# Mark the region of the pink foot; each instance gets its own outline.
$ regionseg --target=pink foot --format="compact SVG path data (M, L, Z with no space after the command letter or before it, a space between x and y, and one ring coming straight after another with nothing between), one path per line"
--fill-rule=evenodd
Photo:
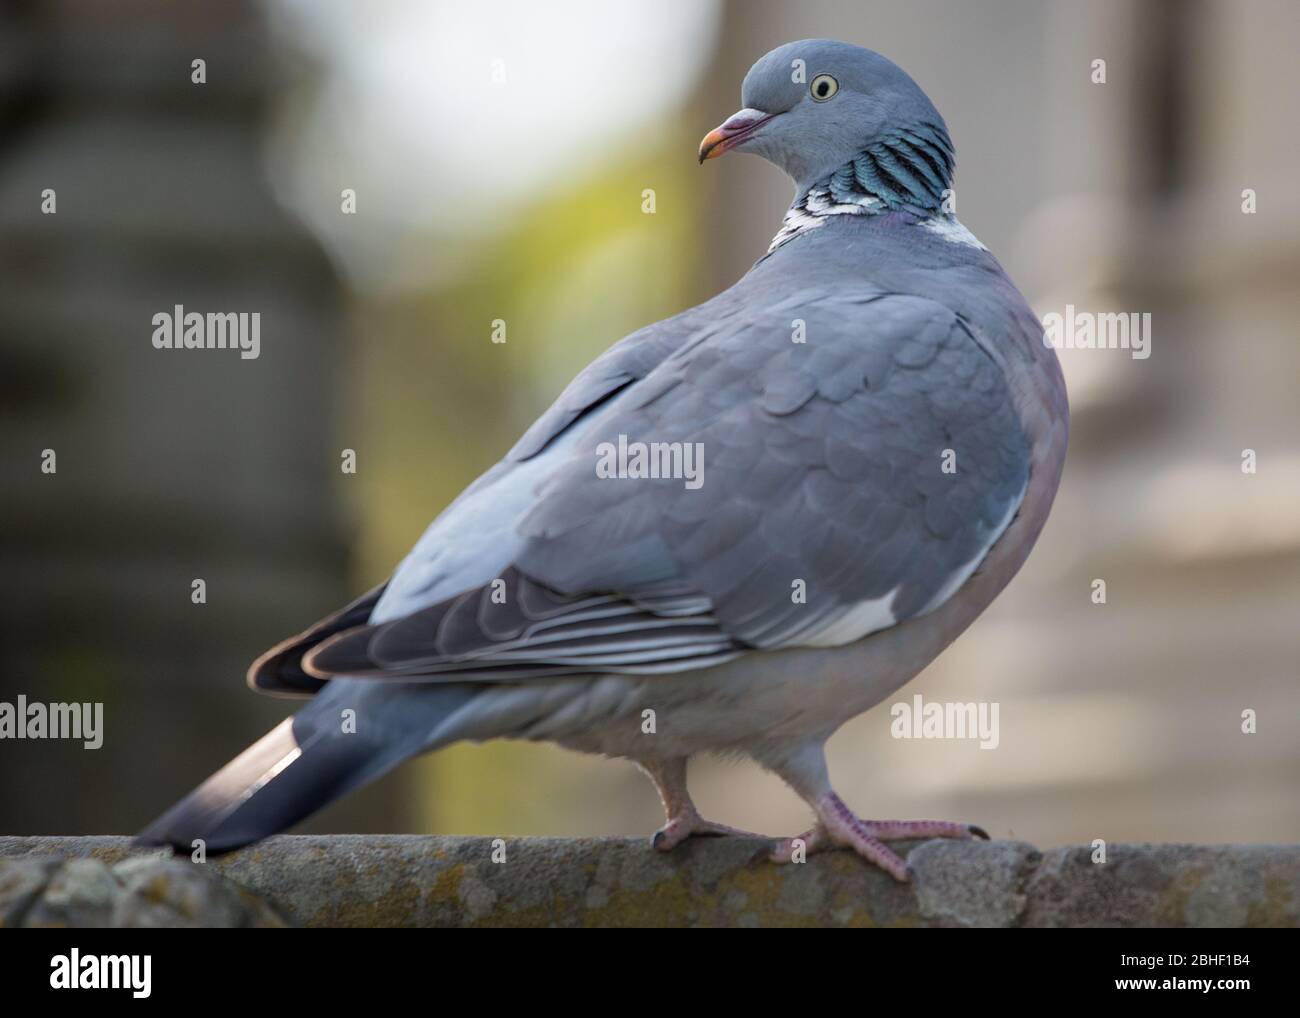
M800 849L804 856L833 847L848 847L864 858L883 869L901 883L909 880L906 861L888 848L883 842L891 840L942 838L964 839L979 838L988 840L987 832L977 826L941 821L867 821L860 819L832 792L817 801L818 824L797 838L787 838L777 843L770 856L777 863L789 863L800 857Z
M723 836L760 837L753 833L705 820L696 811L692 810L672 816L666 824L653 834L651 844L654 849L665 852L670 851L689 838L695 836L712 837Z

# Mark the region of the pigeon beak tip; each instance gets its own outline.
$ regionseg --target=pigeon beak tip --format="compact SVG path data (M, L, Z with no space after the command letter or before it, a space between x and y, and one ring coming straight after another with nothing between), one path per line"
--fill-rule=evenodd
M699 146L698 159L700 166L707 160L721 155L726 151L726 147L722 144L727 138L727 134L720 128L716 128L704 136Z
M739 111L722 124L705 135L700 144L699 151L699 163L718 157L748 140L758 128L772 119L775 115L747 108Z

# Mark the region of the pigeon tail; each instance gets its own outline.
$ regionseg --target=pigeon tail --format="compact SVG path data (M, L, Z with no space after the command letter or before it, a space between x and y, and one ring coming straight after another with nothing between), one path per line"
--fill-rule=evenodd
M427 709L419 712L420 725L413 727L411 707L368 683L360 690L358 680L333 680L331 689L324 691L304 710L286 719L144 829L135 839L138 845L169 846L188 853L201 844L208 855L229 852L289 828L344 795L376 779L411 756L454 740L452 736L433 741L429 735L475 695L473 688L451 685L427 689ZM375 688L379 696L365 695Z

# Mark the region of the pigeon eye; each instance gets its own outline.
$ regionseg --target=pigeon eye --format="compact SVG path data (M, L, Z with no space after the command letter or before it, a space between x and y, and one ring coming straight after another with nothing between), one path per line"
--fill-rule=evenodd
M829 74L820 74L813 78L810 84L810 92L814 101L823 102L833 97L838 91L839 86L837 80Z

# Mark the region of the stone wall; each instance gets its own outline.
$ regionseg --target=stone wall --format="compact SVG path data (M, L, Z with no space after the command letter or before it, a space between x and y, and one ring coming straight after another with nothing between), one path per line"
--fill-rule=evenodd
M761 858L766 842L733 838L691 841L670 855L655 853L640 839L509 839L350 835L346 836L280 836L203 865L132 850L126 837L0 838L0 926L298 926L339 927L524 926L674 927L681 926L1220 927L1300 925L1300 845L1109 845L1105 864L1093 863L1091 847L1038 850L1024 842L924 842L910 849L913 883L903 886L845 851L818 855L801 865L776 866Z

